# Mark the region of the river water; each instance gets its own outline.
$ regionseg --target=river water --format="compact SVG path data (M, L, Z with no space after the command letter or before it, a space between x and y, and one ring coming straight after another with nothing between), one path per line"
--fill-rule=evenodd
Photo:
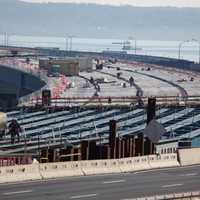
M83 51L95 51L100 52L106 50L110 50L119 51L122 49L122 45L114 43L117 43L123 42L123 39L103 39L85 38L81 38L73 37L71 41L70 38L67 39L63 37L43 37L23 36L19 36L13 35L9 36L6 41L5 36L0 35L0 45L4 45L6 44L19 46L34 47L55 47L59 48L63 50L65 49L69 49ZM167 57L174 58L178 58L179 50L179 45L181 41L169 41L147 40L137 40L136 43L138 49L136 53L138 54L147 55ZM184 59L193 61L198 62L199 60L199 46L197 42L187 42L182 45L181 50L181 58ZM133 39L131 43L134 49L135 45L135 42ZM135 53L135 51L128 51L128 53Z

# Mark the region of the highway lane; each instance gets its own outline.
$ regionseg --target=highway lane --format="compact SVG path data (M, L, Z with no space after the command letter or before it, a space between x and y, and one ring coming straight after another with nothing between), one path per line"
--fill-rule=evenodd
M177 192L197 191L200 190L200 166L192 166L194 167L174 168L148 171L144 172L140 172L120 174L116 174L99 176L95 176L79 177L58 179L42 181L28 182L21 183L15 184L0 184L0 200L9 200L13 199L18 200L24 199L29 200L56 200L79 199L87 199L120 200L146 196L167 194Z

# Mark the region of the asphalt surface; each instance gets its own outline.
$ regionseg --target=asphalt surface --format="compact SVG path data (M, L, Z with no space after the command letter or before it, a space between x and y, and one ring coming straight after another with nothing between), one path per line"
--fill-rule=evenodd
M80 199L88 199L111 200L122 200L140 197L173 193L197 191L200 190L200 166L191 166L193 167L174 168L159 170L121 174L97 176L80 177L49 180L43 181L27 182L15 184L0 184L0 199L3 200L23 200L21 199L30 200L57 200Z

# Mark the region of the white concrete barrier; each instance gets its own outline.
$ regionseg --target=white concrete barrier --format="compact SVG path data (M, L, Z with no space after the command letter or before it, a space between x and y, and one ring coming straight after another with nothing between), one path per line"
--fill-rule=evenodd
M127 158L119 159L103 160L81 161L66 162L52 163L35 164L29 165L24 165L8 167L4 167L0 168L0 183L21 181L32 180L44 179L64 177L71 176L81 176L99 174L117 173L124 172L130 172L158 168L179 166L176 154L166 154L164 155L154 155L138 157ZM181 152L181 155L185 155L189 152ZM192 164L196 164L196 162L200 160L196 159ZM187 163L186 161L182 159L182 162ZM191 161L188 163L191 164Z
M119 159L118 164L121 171L121 172L125 173L123 172L131 172L135 171L134 160L133 158L122 158L124 159Z
M39 165L35 164L31 164L33 165L21 165L17 166L1 167L0 170L0 183L15 182L22 181L33 180L37 180L41 179L41 176L39 172Z
M137 171L150 169L149 161L149 157L147 156L140 156L142 157L137 157L133 158L134 166L134 170Z
M81 163L77 161L73 162L66 162L52 163L48 163L40 164L39 170L40 168L40 173L43 179L54 178L62 177L73 176L83 176L84 174L81 168Z
M101 166L99 161L95 160L91 161L81 161L80 166L81 164L81 168L82 170L84 175L91 175L96 174L105 173L107 172L102 170L104 169L101 169Z
M161 155L150 155L149 158L149 164L151 169L156 168L171 167L179 166L179 164L177 158L177 154L163 154Z
M118 160L112 159L114 160L101 160L85 161L81 161L81 165L82 171L83 171L85 175L99 174L114 173L120 173L121 171L119 167Z
M200 148L192 148L190 149L179 149L178 151L178 155L181 166L185 166L190 165L200 164Z
M110 173L120 173L121 171L120 167L119 166L119 159L110 159L112 160L108 160L108 166Z

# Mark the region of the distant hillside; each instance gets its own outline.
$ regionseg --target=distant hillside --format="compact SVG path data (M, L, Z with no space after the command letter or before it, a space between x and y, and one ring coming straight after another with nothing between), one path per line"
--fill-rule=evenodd
M47 3L41 4L20 2L16 0L0 0L0 33L7 32L14 34L45 35L52 35L63 36L67 34L71 34L80 37L90 37L113 38L126 38L132 34L138 38L143 39L184 39L196 37L200 37L200 28L199 24L200 16L200 8L172 8L174 7L158 8L154 7L150 8L125 6L120 7L110 6L103 6L92 4L87 4Z

